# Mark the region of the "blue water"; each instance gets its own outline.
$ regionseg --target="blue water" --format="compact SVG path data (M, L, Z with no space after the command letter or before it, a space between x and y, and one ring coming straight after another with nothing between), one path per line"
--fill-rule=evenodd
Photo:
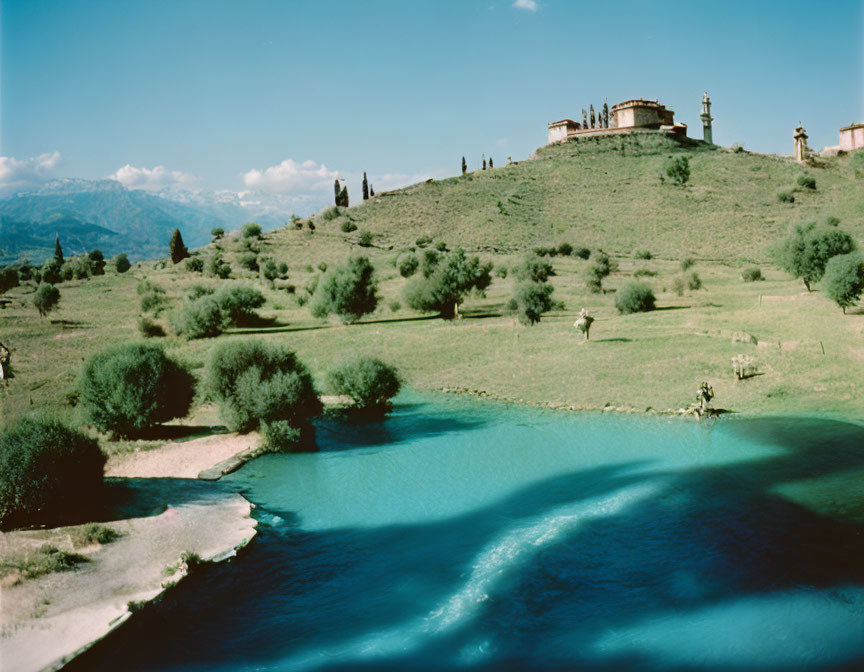
M386 421L363 426L325 423L319 428L319 454L265 456L225 480L221 487L238 488L258 506L259 537L238 559L189 578L159 605L140 614L78 663L76 669L99 670L672 670L864 670L864 427L836 420L770 418L697 423L671 419L547 412L490 402L407 393Z

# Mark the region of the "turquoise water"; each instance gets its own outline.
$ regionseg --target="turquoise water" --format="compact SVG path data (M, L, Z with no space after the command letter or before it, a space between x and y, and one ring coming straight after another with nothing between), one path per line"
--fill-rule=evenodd
M476 400L410 393L402 396L389 420L362 426L325 423L319 428L318 454L267 456L224 480L258 505L259 537L237 560L191 577L159 606L142 613L77 664L86 670L729 670L864 669L864 427L834 420L770 418L697 423L671 419L547 412Z

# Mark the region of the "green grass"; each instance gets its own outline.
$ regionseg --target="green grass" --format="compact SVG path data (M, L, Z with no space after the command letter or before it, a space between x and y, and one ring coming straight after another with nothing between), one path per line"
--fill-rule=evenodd
M77 565L90 561L84 556L76 553L64 551L52 545L47 544L36 549L16 556L0 558L0 577L16 574L21 579L31 579L50 573L73 570Z

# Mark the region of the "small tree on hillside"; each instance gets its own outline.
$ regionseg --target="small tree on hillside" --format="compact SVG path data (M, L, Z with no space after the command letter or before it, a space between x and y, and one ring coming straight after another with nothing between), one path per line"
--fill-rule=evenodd
M327 384L331 392L338 395L347 395L353 400L357 409L368 412L383 413L390 409L390 399L398 394L401 384L398 374L395 368L376 358L362 357L344 363L329 371L327 375Z
M612 273L617 271L619 267L617 262L613 260L604 252L598 251L594 262L586 271L586 284L589 290L593 293L602 293L602 281Z
M0 294L1 294L19 285L19 274L13 267L6 267L4 268L0 268Z
M491 283L493 266L492 262L482 263L477 256L469 258L461 247L455 250L444 254L435 253L438 260L427 271L424 267L424 276L416 278L407 284L404 291L405 301L412 309L426 312L437 311L444 320L458 317L460 305L471 291L482 294ZM423 265L428 261L424 256Z
M340 200L341 190L338 178L334 179L334 205L338 207L340 204Z
M59 233L57 233L55 240L55 253L54 258L59 266L62 266L64 262L64 257L61 245L59 239Z
M317 318L324 318L331 314L335 314L345 323L354 323L364 315L374 312L378 304L377 285L374 268L367 257L351 257L345 266L336 266L328 269L316 287L310 306L311 314Z
M370 187L370 198L374 198L375 194L374 189L371 184Z
M490 170L494 167L492 158L490 155L489 160L489 168Z
M824 276L824 287L827 296L840 306L845 315L846 308L853 306L858 300L864 290L864 260L859 253L853 253L838 255L831 258L826 265Z
M33 302L42 317L46 317L47 313L57 308L60 300L60 291L53 285L43 281L38 287L34 295Z
M363 174L362 189L362 197L364 201L369 200L369 187L366 173L365 170Z
M96 249L91 251L87 255L87 261L89 264L90 272L93 276L104 275L104 269L106 264L103 253L100 250Z
M170 244L170 256L172 263L176 264L189 256L188 251L183 242L182 236L178 228L175 228L173 232Z
M796 225L774 250L774 255L778 265L795 277L802 279L808 291L812 290L811 285L819 281L823 277L827 263L834 256L847 254L855 250L855 243L849 234L835 227L821 226L813 223L802 225Z
M681 187L688 182L690 178L690 172L689 157L683 156L679 156L670 162L666 168L666 176Z
M347 184L341 188L340 199L339 205L342 207L349 208L349 197L347 188Z
M115 271L120 274L127 272L131 268L131 264L128 257L125 253L120 253L113 258L111 263L114 267Z
M548 278L556 274L551 263L535 255L530 255L514 270L517 280L514 290L514 295L508 303L508 309L517 316L520 323L530 326L540 321L542 314L553 309L554 303L552 299L553 287L547 283Z
M467 173L467 163L465 158L463 155L462 159L461 170L463 176Z

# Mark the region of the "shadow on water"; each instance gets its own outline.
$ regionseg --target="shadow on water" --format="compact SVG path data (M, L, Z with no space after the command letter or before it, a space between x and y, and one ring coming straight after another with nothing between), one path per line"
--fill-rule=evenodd
M735 618L712 627L705 613L793 592L831 590L842 596L845 587L864 585L864 526L805 508L775 491L783 483L838 474L864 467L864 427L831 420L771 418L729 422L722 431L777 448L776 453L748 460L664 470L660 464L641 461L576 470L524 486L513 495L456 517L417 524L310 532L299 528L291 512L263 511L260 539L235 566L212 568L175 591L161 606L140 614L113 637L70 666L70 670L112 670L123 659L125 669L249 669L388 670L629 670L802 669L859 669L864 662L864 633L824 663L794 658L795 637L780 645L792 657L736 659L737 648L756 643L735 641ZM670 647L651 649L649 633L655 623L669 628ZM691 659L676 658L669 649L693 650Z

